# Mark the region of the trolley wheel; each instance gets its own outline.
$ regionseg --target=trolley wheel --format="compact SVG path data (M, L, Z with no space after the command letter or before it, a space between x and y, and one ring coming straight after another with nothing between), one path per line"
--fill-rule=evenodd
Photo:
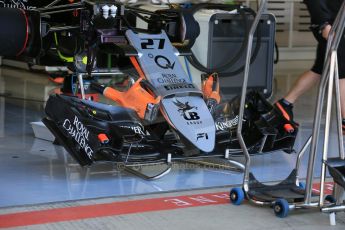
M289 211L289 204L287 200L283 199L277 199L274 204L273 206L274 210L274 212L277 217L284 218L288 215Z
M305 183L303 182L299 182L299 183L298 187L302 189L305 189Z
M327 201L331 203L336 203L336 198L335 200L334 196L330 195L328 195L325 197L325 201Z
M244 190L243 192L242 188L232 188L230 192L230 199L232 203L232 204L236 205L240 205L243 202L244 198Z

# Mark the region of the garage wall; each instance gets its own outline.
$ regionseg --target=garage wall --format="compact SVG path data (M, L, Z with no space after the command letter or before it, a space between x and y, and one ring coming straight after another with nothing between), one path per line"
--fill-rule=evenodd
M311 32L309 31L310 19L309 14L306 7L302 2L302 0L268 0L268 11L272 13L276 16L277 23L276 40L279 47L281 60L298 59L314 59L315 47L316 43ZM254 9L257 9L257 1L248 0L244 0L240 2L242 2L247 5L248 5Z

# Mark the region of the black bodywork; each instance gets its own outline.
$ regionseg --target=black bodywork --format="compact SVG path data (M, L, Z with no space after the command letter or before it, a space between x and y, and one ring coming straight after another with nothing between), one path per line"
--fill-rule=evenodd
M238 97L229 102L217 105L213 112L216 129L216 149L211 153L205 153L191 149L180 141L169 127L164 119L158 116L157 120L152 124L141 120L133 110L117 106L109 105L64 95L54 95L49 98L45 109L47 117L42 120L54 135L58 143L62 144L81 166L89 165L97 161L109 161L128 164L139 163L152 163L166 160L168 154L172 154L172 159L178 159L192 157L224 156L226 149L230 149L230 154L235 155L241 154L241 149L238 142L236 133L237 129L240 98ZM260 94L256 92L250 92L247 96L247 100L243 123L243 135L251 154L257 154L279 150L291 153L298 130L296 125L288 121ZM104 144L98 139L98 134L106 134L110 141ZM282 127L287 123L295 127L293 132L288 132Z

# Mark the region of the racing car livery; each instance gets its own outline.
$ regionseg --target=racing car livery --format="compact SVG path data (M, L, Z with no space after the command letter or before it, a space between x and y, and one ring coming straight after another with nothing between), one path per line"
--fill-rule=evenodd
M45 107L46 117L42 120L57 139L81 166L89 165L99 161L109 161L128 164L161 162L166 160L218 156L224 156L224 151L234 155L242 154L237 138L237 125L239 121L239 111L240 99L236 97L230 101L222 101L219 90L219 78L216 72L207 72L201 85L196 85L180 63L179 56L191 56L190 49L200 31L199 26L188 11L172 9L152 12L111 1L80 1L72 4L42 8L37 11L25 11L21 9L13 9L1 10L9 15L15 15L17 24L23 31L12 31L13 35L21 33L20 40L15 48L4 47L3 54L15 56L19 51L21 55L39 56L42 52L42 41L36 36L40 27L40 37L56 37L61 34L76 41L72 48L61 47L55 42L55 47L58 51L63 48L74 57L66 64L78 79L81 98L73 95L51 95ZM292 121L287 120L258 92L247 93L245 112L243 120L243 135L250 152L254 154L282 150L291 153L299 127ZM122 91L112 86L104 86L93 79L90 87L115 103L109 104L99 103L84 96L83 76L91 79L97 74L112 74L114 70L126 72L130 80L127 89ZM47 16L65 12L78 12L73 17L81 20L71 20L72 25L67 22L55 21ZM196 5L196 10L201 7L213 9L242 10L240 6L231 6L219 4ZM145 29L136 27L132 17L143 19L149 26ZM112 62L104 68L103 56L111 57ZM0 36L0 41L11 42L6 36ZM57 50L47 46L45 50ZM188 32L192 27L193 33ZM44 17L38 18L39 14Z
M237 141L236 132L238 120L239 97L229 102L220 103L218 76L212 73L204 82L200 90L186 75L169 40L164 32L157 34L148 34L138 33L128 30L126 34L129 41L137 50L138 55L131 58L141 76L125 93L93 82L92 87L108 98L118 103L118 107L68 96L59 95L51 96L46 107L47 118L43 120L57 138L78 161L82 165L90 164L98 160L104 160L131 163L166 160L168 154L172 154L172 158L180 158L192 156L213 155L220 155L228 149L233 154L240 153L240 148ZM264 152L280 149L291 152L298 129L294 123L287 120L274 109L260 93L252 92L247 95L247 103L244 121L244 135L250 148L251 153Z

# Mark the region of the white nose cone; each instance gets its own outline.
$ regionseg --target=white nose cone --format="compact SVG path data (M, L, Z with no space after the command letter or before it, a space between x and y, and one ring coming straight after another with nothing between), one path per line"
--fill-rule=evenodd
M179 133L198 149L204 152L210 152L214 150L215 144L215 124L213 118L208 109L204 101L201 97L191 96L183 96L185 97L164 98L162 101L162 106L165 112L165 116Z

